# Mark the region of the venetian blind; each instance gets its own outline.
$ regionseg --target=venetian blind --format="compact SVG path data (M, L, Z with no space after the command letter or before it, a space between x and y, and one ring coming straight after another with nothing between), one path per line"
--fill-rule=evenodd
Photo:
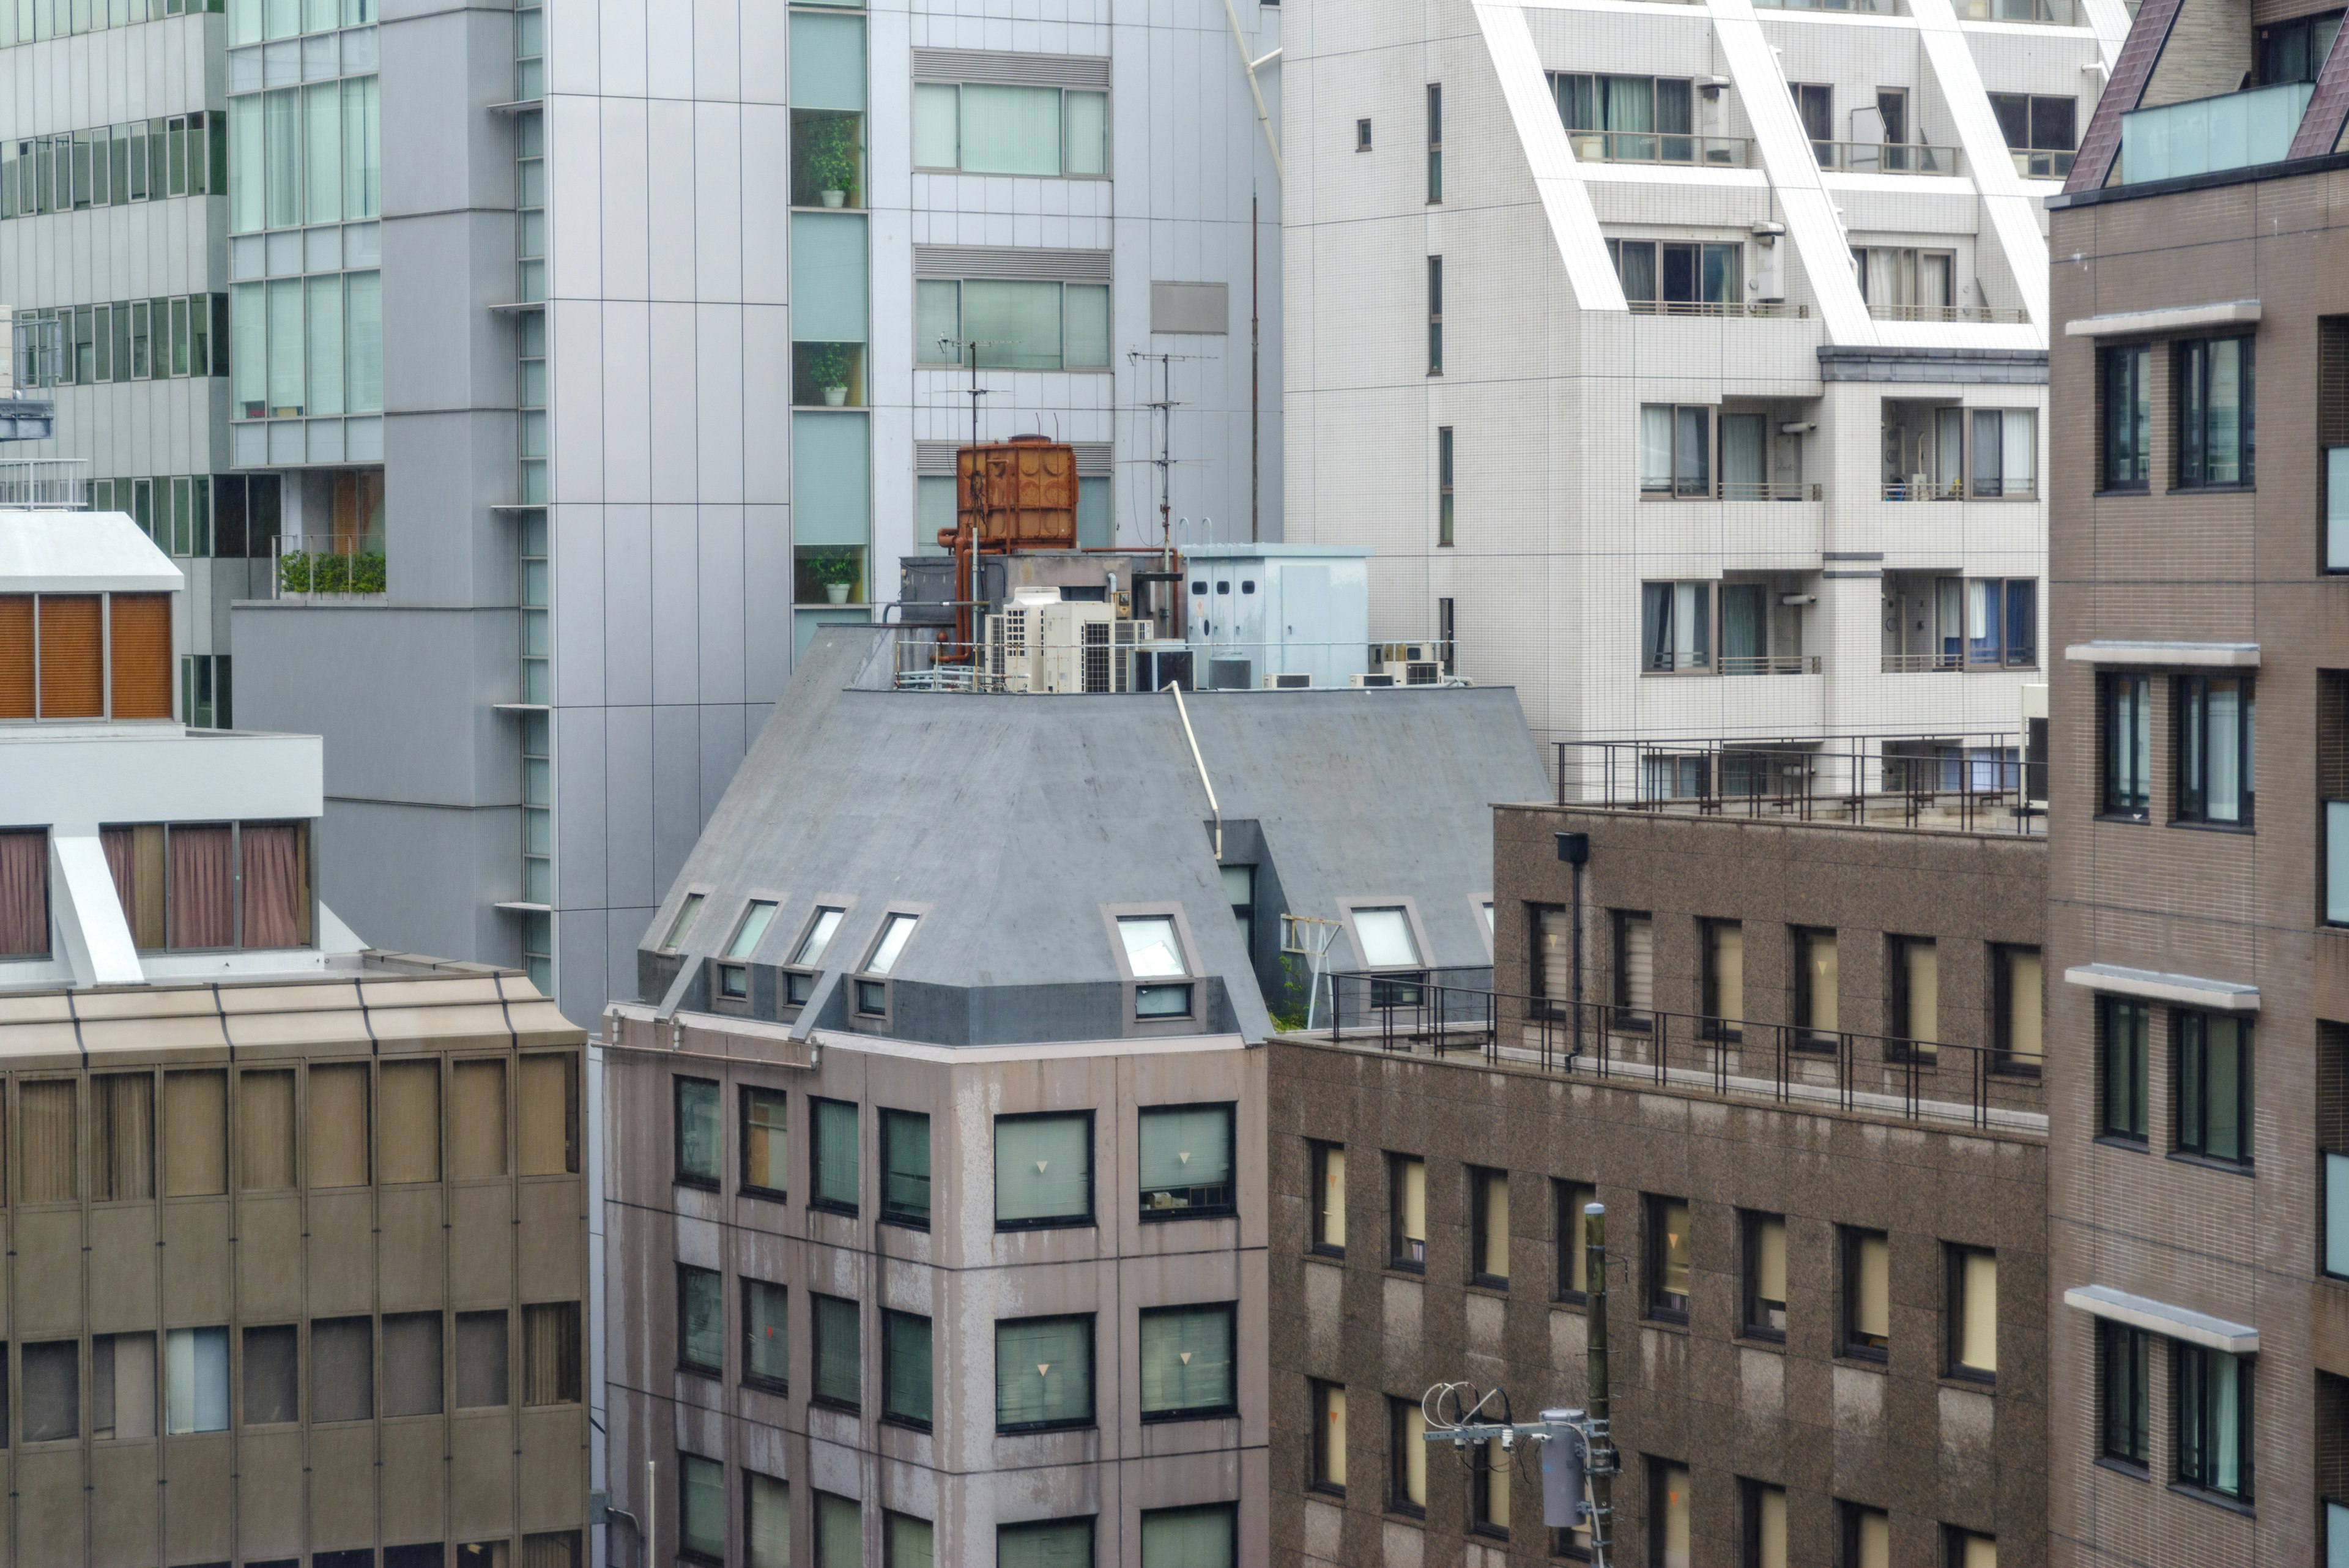
M227 1191L226 1128L226 1074L222 1070L171 1071L164 1076L164 1192L167 1197L220 1194Z
M115 593L110 597L109 623L113 719L170 719L173 716L171 595Z
M308 1071L308 1114L309 1185L314 1188L365 1186L369 1181L369 1128L367 1068L364 1064L312 1066Z
M103 717L104 708L101 597L95 594L40 595L36 621L39 639L39 713L42 718Z
M460 1060L453 1064L450 1086L451 1109L450 1143L451 1176L459 1179L506 1176L506 1064L500 1057Z
M577 1057L566 1053L527 1055L521 1058L519 1114L521 1176L576 1174L579 1168L575 1129L578 1124L578 1085Z
M34 597L28 594L0 595L0 719L30 719L36 715L35 683Z
M440 1178L440 1064L436 1058L419 1061L386 1062L380 1069L379 1178L385 1183L436 1181Z

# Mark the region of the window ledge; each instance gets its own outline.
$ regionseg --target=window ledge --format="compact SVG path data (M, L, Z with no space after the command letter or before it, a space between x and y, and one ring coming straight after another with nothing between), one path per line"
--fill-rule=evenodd
M2211 1170L2219 1173L2251 1178L2258 1174L2253 1161L2234 1161L2186 1149L2176 1149L2167 1152L2165 1157L2168 1161Z
M1423 1526L1426 1516L1424 1506L1403 1503L1390 1503L1385 1511L1388 1517L1400 1520L1413 1524Z
M879 1419L882 1425L926 1435L931 1434L934 1429L933 1423L906 1417L885 1413Z
M1837 1352L1832 1358L1835 1365L1881 1373L1889 1373L1889 1352L1870 1352L1846 1346Z
M2248 1518L2256 1516L2253 1504L2184 1481L2171 1481L2167 1488L2168 1491Z
M2092 1462L2095 1466L2130 1479L2141 1481L2150 1481L2149 1467L2109 1455L2099 1455Z
M2174 829L2250 836L2255 833L2255 825L2251 823L2224 823L2189 818L2174 818L2165 825Z
M1139 1417L1140 1423L1146 1426L1168 1425L1184 1422L1237 1419L1238 1414L1237 1407L1224 1407L1155 1412L1143 1410Z
M714 1193L721 1190L721 1184L719 1180L679 1174L674 1177L672 1185Z
M1463 1287L1471 1293L1503 1299L1506 1299L1509 1292L1509 1282L1506 1278L1480 1274L1472 1277Z
M2092 1141L2098 1145L2128 1152L2142 1154L2150 1153L2149 1141L2144 1138L2108 1133L2096 1135Z
M1317 1243L1310 1246L1305 1255L1309 1259L1315 1259L1333 1262L1342 1262L1347 1255L1344 1248Z
M2172 485L2164 493L2172 495L2244 494L2256 493L2256 483Z
M885 1214L878 1218L878 1223L926 1233L930 1231L929 1218Z
M1690 1334L1690 1324L1685 1315L1674 1316L1664 1316L1651 1311L1642 1314L1640 1323L1641 1327L1659 1329L1682 1334Z
M1308 1492L1335 1499L1341 1500L1347 1496L1347 1490L1344 1486L1324 1481L1312 1481L1308 1484Z
M1988 1395L1996 1393L1996 1374L1982 1374L1961 1368L1951 1368L1943 1372L1936 1380L1941 1387Z
M1041 1231L1068 1230L1095 1227L1097 1222L1092 1215L1066 1217L1049 1217L1026 1220L997 1220L994 1228L998 1235Z
M811 1407L829 1410L850 1416L861 1416L861 1404L839 1400L820 1396L812 1396L809 1401Z
M1425 1275L1424 1264L1416 1264L1390 1261L1385 1266L1384 1272L1391 1276L1398 1276L1423 1282Z
M1748 1327L1733 1336L1733 1342L1742 1347L1769 1351L1784 1354L1786 1350L1786 1336L1783 1334L1755 1329Z
M789 1199L785 1191L748 1185L738 1188L738 1196L780 1204L786 1203Z
M742 1387L763 1394L781 1397L788 1397L789 1388L786 1383L748 1376L741 1380Z

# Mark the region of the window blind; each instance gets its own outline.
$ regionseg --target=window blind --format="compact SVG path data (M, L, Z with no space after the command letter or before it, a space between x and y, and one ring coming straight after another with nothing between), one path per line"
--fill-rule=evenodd
M1544 906L1536 909L1534 971L1537 993L1547 1001L1568 1001L1572 999L1573 961L1570 912L1564 907Z
M116 593L110 596L109 620L113 719L171 719L172 708L171 595Z
M998 1535L997 1568L1092 1568L1095 1521L1085 1519L1001 1526Z
M168 876L166 889L167 947L175 950L221 949L232 946L234 938L232 831L225 826L171 826L166 840Z
M1233 1568L1236 1534L1236 1504L1216 1504L1143 1511L1140 1521L1142 1560L1146 1568Z
M239 833L243 875L243 946L248 949L306 948L311 940L310 901L306 828L299 823L258 823L243 825Z
M1142 1413L1146 1417L1225 1411L1234 1407L1233 1309L1218 1305L1144 1311L1140 1319Z
M524 1366L523 1401L527 1407L577 1403L581 1397L581 1336L579 1303L567 1302L527 1304L523 1309ZM717 1331L722 1334L722 1321Z
M140 950L158 950L165 946L165 829L160 823L104 828L99 836L118 896L136 945Z
M821 1294L812 1296L815 1397L854 1409L861 1403L861 1324L857 1302Z
M156 1429L156 1367L154 1334L148 1333L94 1336L92 1343L91 1428L93 1437L119 1440L154 1437ZM176 1407L186 1411L191 1407L183 1399Z
M816 1099L812 1101L814 1144L813 1198L820 1202L830 1202L854 1210L858 1198L857 1106L847 1102Z
M457 1314L456 1403L459 1409L504 1407L508 1405L508 1314L503 1310Z
M379 1162L380 1179L385 1183L437 1181L440 1178L440 1064L436 1058L419 1061L387 1062L380 1068Z
M929 1116L916 1113L885 1110L881 1113L884 1174L883 1212L889 1217L926 1222L930 1213L931 1190Z
M310 1329L312 1366L311 1412L313 1422L323 1423L370 1419L374 1413L373 1385L373 1324L367 1316L314 1321Z
M787 1292L784 1286L760 1280L744 1280L744 1354L743 1375L746 1379L783 1386L788 1383Z
M21 1355L24 1392L23 1438L26 1442L69 1439L79 1435L79 1389L80 1347L78 1339L26 1345Z
M365 1186L369 1181L368 1094L367 1069L363 1064L311 1066L308 1070L309 1113L307 1134L309 1184L312 1188Z
M579 1169L576 1130L579 1124L578 1059L568 1054L540 1054L521 1057L519 1106L520 1175L576 1174Z
M1478 1272L1505 1280L1508 1274L1509 1229L1509 1199L1508 1179L1504 1172L1488 1172L1481 1179Z
M1620 973L1619 980L1620 1004L1629 1011L1643 1013L1653 1010L1652 920L1646 915L1621 916Z
M2042 954L2036 950L2012 950L2006 954L2005 1046L2010 1055L2020 1061L2039 1062L2044 1055L2044 965Z
M1838 970L1837 936L1832 932L1810 932L1803 938L1806 1009L1806 1026L1819 1033L1834 1033L1837 1028L1837 1001Z
M1889 1338L1889 1242L1883 1235L1862 1235L1854 1251L1856 1280L1850 1284L1856 1294L1852 1318L1857 1333L1880 1340Z
M1138 1117L1138 1159L1144 1209L1229 1206L1231 1201L1234 1112L1230 1105L1176 1108L1143 1107Z
M1997 1368L1996 1328L1997 1308L1997 1272L1995 1253L1969 1251L1962 1254L1961 1279L1961 1330L1958 1359L1966 1368L1993 1374Z
M383 1319L383 1414L387 1417L438 1415L443 1410L442 1315L437 1312L386 1314Z
M746 1550L749 1568L791 1568L789 1487L785 1481L753 1472L745 1472L746 1492Z
M19 1090L24 1144L23 1168L25 1202L72 1201L79 1198L78 1172L78 1085L72 1079L24 1082Z
M1092 1135L1090 1116L1071 1116L999 1117L996 1124L996 1215L999 1225L1089 1217L1092 1211L1090 1167Z
M1905 997L1903 1025L1908 1039L1929 1044L1938 1040L1938 969L1936 943L1930 940L1909 939L1902 942L1903 972Z
M450 1174L457 1179L500 1177L507 1175L505 1064L502 1059L460 1060L451 1065Z
M0 719L30 719L36 715L35 682L35 599L31 594L0 594Z
M930 1318L887 1310L884 1314L885 1344L885 1415L927 1426L933 1418L933 1325Z
M47 904L47 834L43 830L0 833L0 955L46 955L51 950Z
M1785 1221L1782 1218L1769 1217L1759 1220L1754 1229L1754 1291L1763 1304L1783 1308L1787 1297L1787 1272Z
M165 1197L220 1194L226 1192L226 1075L219 1070L168 1072L164 1077L164 1109Z
M528 1535L523 1538L519 1560L521 1568L579 1568L582 1561L577 1532L557 1532ZM386 1568L405 1568L395 1561L391 1551L386 1552Z
M1744 1008L1744 954L1742 924L1723 921L1713 923L1707 928L1711 942L1712 1014L1726 1028L1742 1026Z
M858 1501L819 1490L814 1496L817 1568L863 1568L862 1529L862 1507Z
M298 1421L298 1330L293 1324L244 1328L243 1350L243 1425L251 1426Z
M1321 1151L1320 1191L1319 1195L1319 1244L1341 1250L1346 1244L1346 1151L1342 1146L1325 1146Z
M679 1549L686 1553L722 1562L727 1534L723 1467L717 1462L704 1458L680 1453L678 1458L679 1483Z
M229 1427L229 1335L226 1327L173 1329L167 1334L167 1429L173 1434L226 1431ZM140 1380L151 1393L152 1338L140 1334L141 1357L147 1362ZM117 1376L120 1377L124 1368L118 1356Z
M1392 1199L1396 1243L1394 1257L1423 1262L1425 1240L1425 1170L1423 1161L1414 1158L1396 1161Z
M885 1518L885 1561L890 1568L936 1568L934 1531L931 1522L890 1511Z
M997 1425L999 1430L1052 1425L1083 1425L1092 1421L1092 1317L1085 1315L1000 1321L996 1327Z
M39 643L39 711L42 718L103 717L101 598L96 594L39 595L37 618Z
M788 1191L788 1137L785 1120L787 1097L783 1092L746 1086L743 1092L744 1146L742 1186L776 1193Z
M154 1196L153 1077L144 1073L93 1075L93 1199L98 1201L150 1199Z

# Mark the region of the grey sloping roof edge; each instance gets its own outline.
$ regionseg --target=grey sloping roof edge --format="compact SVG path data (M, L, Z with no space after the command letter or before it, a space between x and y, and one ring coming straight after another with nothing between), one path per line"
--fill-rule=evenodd
M2096 991L2229 1012L2259 1012L2261 998L2258 987L2240 983L2104 963L2092 963L2070 968L2064 973L2066 982Z
M2174 1339L2235 1355L2255 1355L2260 1349L2259 1329L2105 1285L2093 1284L2066 1290L2062 1297L2066 1305L2100 1318L2118 1322Z

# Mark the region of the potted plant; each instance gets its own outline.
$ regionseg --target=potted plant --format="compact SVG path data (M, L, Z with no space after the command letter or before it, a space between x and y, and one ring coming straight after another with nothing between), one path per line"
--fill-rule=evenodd
M854 345L825 343L803 346L804 368L809 379L821 389L826 406L843 407L846 402Z
M809 551L808 566L810 576L823 587L827 603L835 606L845 605L860 576L857 552L849 546Z
M859 170L856 116L840 115L812 119L802 128L806 144L802 165L803 176L826 208L845 207L849 192L854 188Z

